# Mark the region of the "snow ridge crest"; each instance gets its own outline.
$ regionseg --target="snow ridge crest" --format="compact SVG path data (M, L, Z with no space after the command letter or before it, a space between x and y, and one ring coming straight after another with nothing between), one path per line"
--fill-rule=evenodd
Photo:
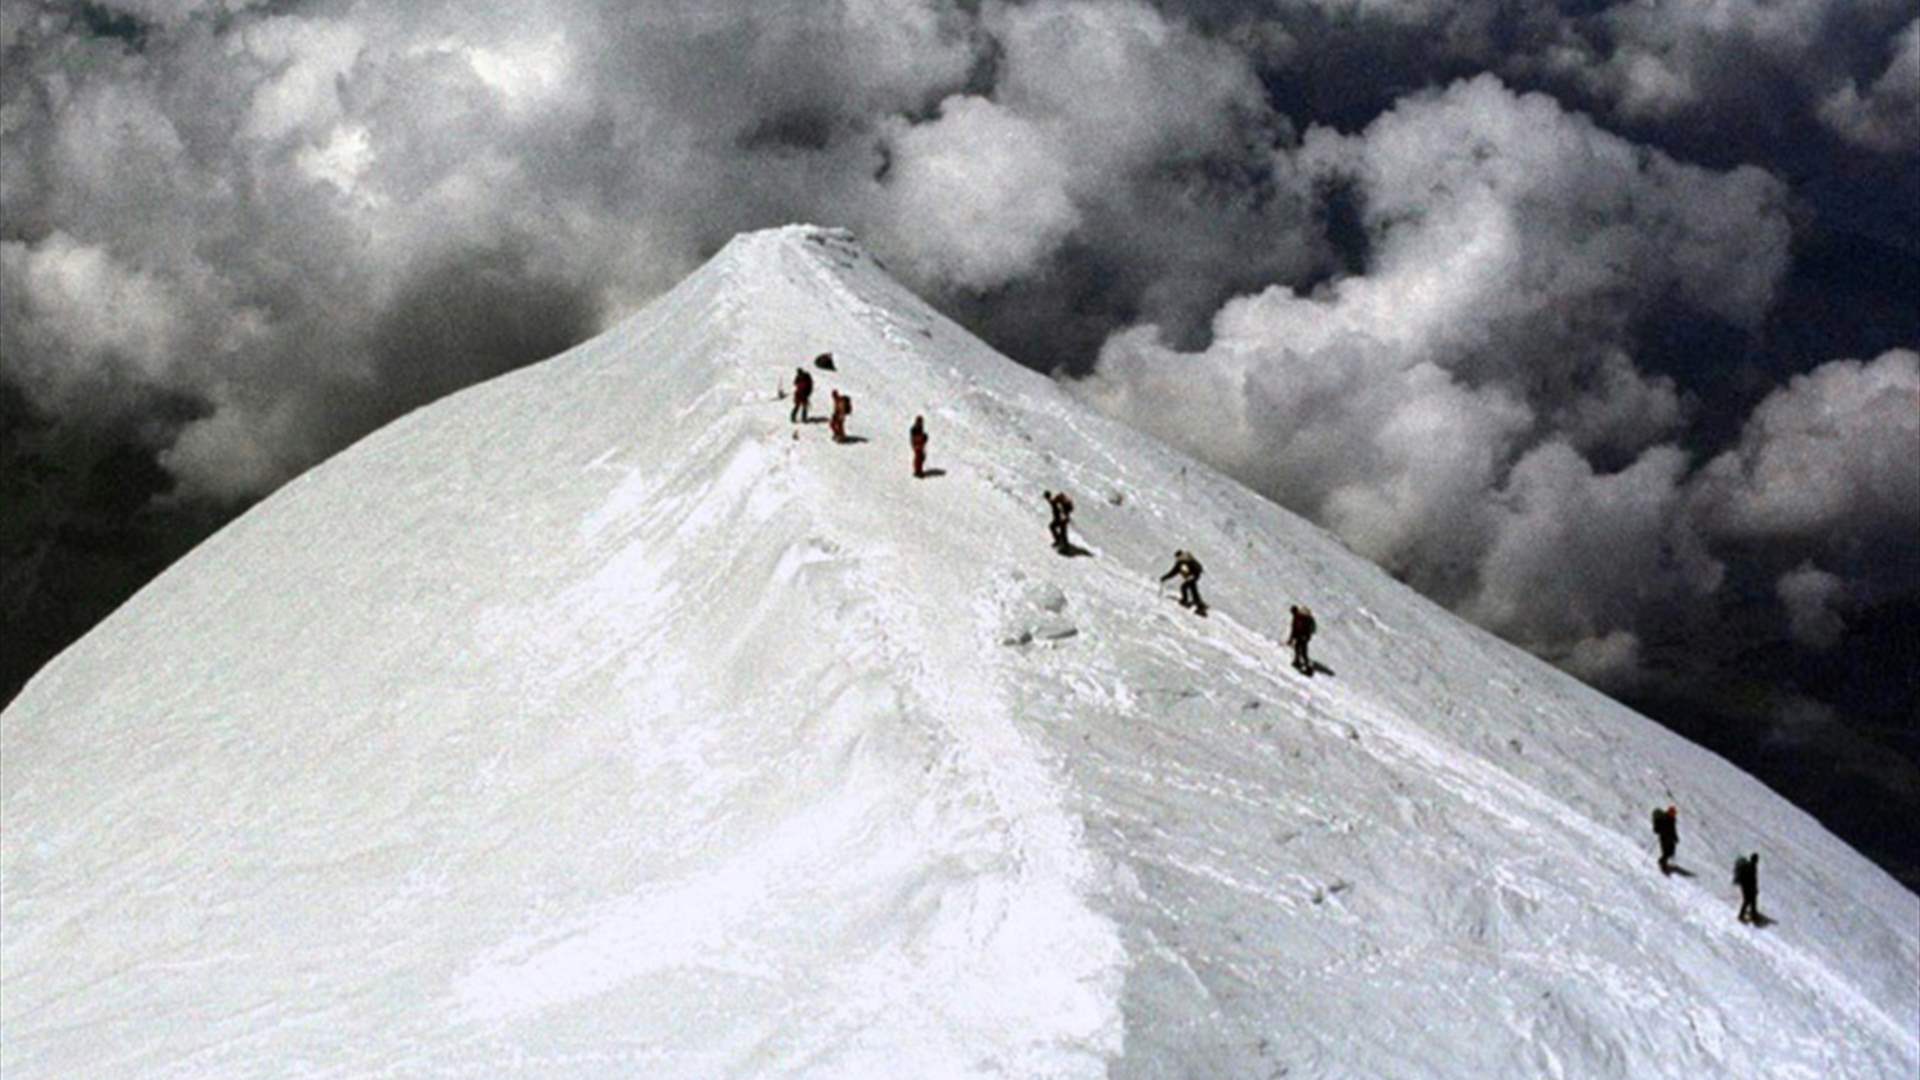
M916 298L843 231L793 226L738 237L675 289L593 342L403 417L285 488L189 556L46 670L0 718L0 1074L15 1076L252 1074L298 1060L358 1074L393 1069L495 1075L770 1074L835 1075L1911 1075L1920 1068L1920 900L1749 777L1419 598L1321 533L1213 471L1091 412L1052 381L1012 363ZM1735 925L1718 863L1756 848L1767 854L1763 932ZM787 387L801 365L816 377L815 419L833 390L852 395L847 443L791 416ZM1645 807L1680 802L1686 879L1653 871ZM1204 560L1205 619L1155 589L1176 547ZM1322 619L1311 678L1285 666L1288 605L1306 600ZM1067 553L1047 544L1045 490L1077 500ZM911 476L905 432L916 416L930 433L929 476Z

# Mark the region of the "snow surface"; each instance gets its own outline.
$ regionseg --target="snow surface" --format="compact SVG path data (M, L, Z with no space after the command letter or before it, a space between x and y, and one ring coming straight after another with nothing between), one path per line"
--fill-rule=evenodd
M744 236L647 310L581 348L416 411L299 479L192 553L44 671L0 719L0 1070L7 1078L143 1076L1566 1076L1911 1077L1920 1073L1920 899L1734 767L1424 601L1320 532L1201 465L1088 411L1050 381L1003 359L906 292L842 233L798 227ZM855 404L851 446L791 425L774 389L826 348ZM1191 617L1155 587L1177 546L1199 554L1212 618ZM1290 602L1318 612L1320 678L1291 672L1281 646ZM1074 492L1085 558L1059 558L1047 544L1043 488ZM1648 810L1678 801L1686 878L1656 872ZM1760 850L1764 930L1737 925L1729 864ZM910 478L906 427L924 412L938 478Z

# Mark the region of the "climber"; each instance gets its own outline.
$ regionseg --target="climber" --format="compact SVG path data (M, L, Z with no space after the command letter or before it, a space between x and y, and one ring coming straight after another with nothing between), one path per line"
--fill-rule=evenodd
M1070 496L1064 492L1043 491L1043 495L1049 506L1051 515L1050 530L1056 550L1067 552L1071 546L1068 531L1074 504Z
M810 373L803 368L797 368L793 381L793 394L794 404L790 414L790 422L805 423L809 421L808 410L813 383Z
M1203 617L1207 612L1207 608L1199 593L1197 583L1203 572L1202 566L1189 551L1176 550L1173 567L1158 580L1164 582L1177 575L1180 579L1180 604L1191 609Z
M1757 910L1757 876L1758 852L1735 860L1733 882L1740 888L1742 899L1737 918L1741 923L1756 924L1762 919Z
M1677 807L1670 806L1663 810L1656 808L1652 811L1652 829L1658 838L1660 850L1658 865L1662 873L1670 875L1673 871L1671 863L1677 848Z
M909 433L913 464L913 474L915 478L923 478L928 437L925 430L923 416L916 416Z
M1290 606L1291 620L1290 632L1286 643L1294 649L1293 667L1309 677L1315 672L1308 654L1309 643L1318 626L1310 609L1304 605Z
M833 439L836 443L844 443L848 441L845 429L845 420L852 413L851 397L836 390L831 390L832 409L829 421Z

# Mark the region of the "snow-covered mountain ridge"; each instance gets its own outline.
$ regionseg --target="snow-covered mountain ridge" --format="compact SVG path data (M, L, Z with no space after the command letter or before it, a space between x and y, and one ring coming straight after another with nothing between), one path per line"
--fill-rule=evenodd
M1086 409L1050 381L1003 359L906 292L842 233L797 227L744 236L640 314L574 351L420 409L298 479L191 554L38 676L0 719L0 1069L5 1076L403 1075L1346 1076L1911 1076L1920 1071L1920 900L1784 801L1726 763L1426 602L1322 533L1215 473ZM826 349L839 361L820 383L853 394L852 446L790 423L774 388ZM1177 546L1199 554L1212 617L1195 619L1155 589ZM1319 613L1321 678L1292 673L1280 644L1294 602ZM1073 492L1085 558L1060 558L1047 544L1043 488ZM1735 924L1729 863L1761 851L1761 930ZM1682 878L1655 871L1647 810L1680 804ZM910 478L904 431L924 413L936 478Z

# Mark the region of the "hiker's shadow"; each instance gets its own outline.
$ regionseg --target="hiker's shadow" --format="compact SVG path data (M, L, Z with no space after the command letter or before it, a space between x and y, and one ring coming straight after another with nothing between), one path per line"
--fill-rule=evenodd
M1304 668L1298 664L1291 665L1295 671L1309 677L1320 675L1332 676L1336 674L1333 669L1319 661L1313 661Z
M1691 879L1697 877L1696 873L1685 867L1675 864L1669 864L1669 868L1668 873L1673 876Z
M851 435L837 441L842 444L852 445L853 444L865 444L871 441L869 438L860 436L851 436Z
M924 469L918 478L935 478L947 476L947 471L939 468Z
M1057 553L1064 557L1072 558L1081 557L1093 557L1093 551L1068 542L1063 544L1056 545L1055 549Z
M1773 918L1756 911L1751 920L1751 925L1757 928L1765 928L1773 925L1778 921Z

